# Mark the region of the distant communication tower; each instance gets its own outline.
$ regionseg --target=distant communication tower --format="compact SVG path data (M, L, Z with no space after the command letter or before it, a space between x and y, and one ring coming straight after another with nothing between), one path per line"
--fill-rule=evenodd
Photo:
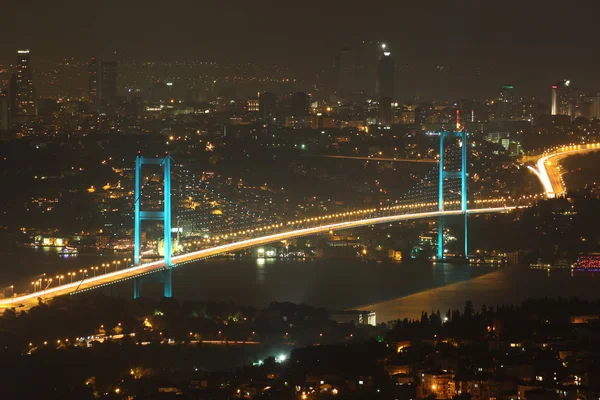
M141 222L147 220L162 221L164 225L164 270L147 276L134 279L134 298L139 298L143 281L158 281L163 283L164 293L164 297L172 297L172 280L171 261L172 251L171 228L171 157L168 155L162 158L145 158L139 155L136 157L135 180L135 198L134 208L135 212L134 221L134 261L135 265L140 264L141 258ZM163 207L163 211L141 211L142 188L141 184L142 168L143 165L153 165L162 166L164 174L163 187L164 196Z

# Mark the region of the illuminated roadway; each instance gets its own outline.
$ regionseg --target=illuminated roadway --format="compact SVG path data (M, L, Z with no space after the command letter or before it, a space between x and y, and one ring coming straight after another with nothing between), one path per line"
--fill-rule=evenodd
M419 163L434 163L436 164L440 161L436 159L411 159L397 158L375 157L353 156L346 156L324 155L305 155L305 157L318 157L322 158L345 159L359 160L376 161L398 162Z
M443 216L462 215L460 210L451 211L411 213L399 215L375 217L353 221L341 222L283 232L239 241L196 251L172 257L172 262L174 266L202 259L283 240L327 232L331 230L338 230L370 225L417 219L432 218ZM118 282L153 273L164 269L164 262L160 260L142 264L129 268L93 277L88 277L82 280L10 298L0 299L0 308L14 307L21 309L28 309L38 304L38 297L47 300L58 296L72 294L97 288ZM468 210L468 214L477 214L507 212L516 208L512 207L499 207Z
M600 150L600 144L589 144L585 145L562 146L556 152L544 155L536 161L537 169L531 166L527 166L538 178L543 186L546 197L551 198L566 194L566 188L562 179L562 175L560 167L560 162L565 158L571 156Z

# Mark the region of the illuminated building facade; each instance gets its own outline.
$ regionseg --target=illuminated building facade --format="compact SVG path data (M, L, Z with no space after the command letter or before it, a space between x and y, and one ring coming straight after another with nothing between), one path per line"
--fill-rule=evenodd
M254 98L250 98L247 102L247 110L251 112L259 112L260 109L259 98L252 97Z
M567 115L573 118L576 114L577 108L578 90L573 87L570 80L563 80L552 86L551 111L551 115Z
M95 58L92 58L88 66L88 97L90 102L95 103L98 101L99 95L99 64Z
M600 94L595 96L587 96L583 97L583 100L581 106L581 112L582 116L586 118L591 120L596 119L600 119Z
M33 75L30 60L30 50L17 50L17 64L15 88L15 92L16 114L24 116L32 116L36 115L35 90L33 83Z

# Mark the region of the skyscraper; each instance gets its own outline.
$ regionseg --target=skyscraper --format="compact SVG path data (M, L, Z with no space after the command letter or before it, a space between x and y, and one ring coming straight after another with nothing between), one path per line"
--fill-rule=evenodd
M268 92L264 92L259 94L259 114L260 118L264 121L271 121L276 115L276 105L277 101L276 96L272 93Z
M578 102L578 90L572 86L570 80L562 80L552 87L551 110L551 115L567 115L573 118L576 114Z
M582 116L586 118L591 120L596 119L600 119L600 94L597 94L593 96L585 96L582 98L581 111Z
M300 116L305 116L309 114L310 99L309 95L303 92L298 92L293 94L291 100L291 111L292 115L299 117Z
M30 50L17 50L17 64L15 88L15 99L16 115L31 116L36 115L35 91L33 83L33 76L30 61Z
M99 96L99 72L98 63L96 58L92 58L88 66L88 98L91 103L97 103Z
M336 94L343 99L348 99L356 89L354 82L355 82L356 64L356 59L354 51L348 48L342 48L336 59Z
M390 52L385 44L381 44L381 51L378 67L377 82L377 94L380 102L381 110L380 116L381 120L381 123L388 125L392 123L392 110L391 106L394 95L394 76L395 64Z
M0 94L0 131L9 129L9 97L2 94Z
M9 101L9 111L11 116L17 115L16 114L16 103L17 81L17 74L15 71L11 76L9 83L8 95Z
M515 110L514 89L513 85L508 84L502 86L498 105L498 109L499 117L505 120L509 120L514 118Z
M117 95L117 61L102 61L100 65L100 84L99 97L103 102L107 102L114 99Z

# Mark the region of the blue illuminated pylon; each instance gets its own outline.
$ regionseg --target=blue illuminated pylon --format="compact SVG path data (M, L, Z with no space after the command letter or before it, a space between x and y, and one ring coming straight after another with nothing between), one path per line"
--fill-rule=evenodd
M165 269L158 273L144 277L134 278L134 298L138 298L140 295L142 284L144 280L157 280L163 283L164 291L164 297L172 297L172 281L171 260L172 252L171 229L171 159L168 155L163 158L145 158L139 155L136 158L135 176L134 231L134 265L140 264L141 258L141 223L145 220L163 221L164 227L164 261ZM164 174L164 179L163 190L164 194L163 211L141 211L142 189L141 183L142 165L162 165Z
M440 132L439 138L440 138L439 176L439 188L438 211L444 212L444 179L461 178L461 210L464 215L464 256L468 258L468 225L467 202L467 132L463 130L459 132ZM446 171L444 168L444 144L445 138L459 138L461 141L461 171ZM444 217L440 215L438 226L438 246L437 259L443 259L444 253L443 239L444 221Z

